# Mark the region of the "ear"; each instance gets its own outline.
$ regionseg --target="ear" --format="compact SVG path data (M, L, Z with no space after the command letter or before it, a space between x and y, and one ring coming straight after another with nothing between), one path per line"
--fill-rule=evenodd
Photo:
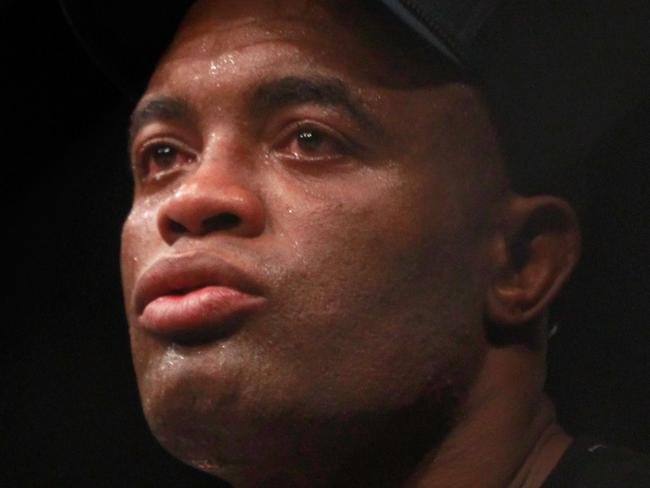
M567 201L551 196L529 196L514 195L504 208L501 229L494 248L494 271L488 291L486 307L487 318L496 325L511 326L526 324L542 314L568 279L580 256L581 242L579 226L576 214Z

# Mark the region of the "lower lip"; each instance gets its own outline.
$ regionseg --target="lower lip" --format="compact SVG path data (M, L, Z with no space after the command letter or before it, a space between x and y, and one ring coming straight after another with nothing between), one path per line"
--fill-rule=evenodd
M218 327L255 310L260 308L266 300L262 297L249 295L231 288L215 286L208 286L180 295L165 295L154 300L147 305L140 316L140 322L143 327L153 332L165 334L184 333Z

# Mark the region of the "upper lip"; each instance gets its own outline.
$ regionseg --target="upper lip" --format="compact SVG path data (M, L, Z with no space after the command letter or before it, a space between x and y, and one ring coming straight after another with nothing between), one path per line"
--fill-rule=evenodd
M181 293L208 286L221 286L231 288L252 295L261 295L260 287L253 278L221 258L211 253L199 252L180 254L161 258L148 267L136 281L133 298L136 312L140 315L149 303L160 297L174 293Z

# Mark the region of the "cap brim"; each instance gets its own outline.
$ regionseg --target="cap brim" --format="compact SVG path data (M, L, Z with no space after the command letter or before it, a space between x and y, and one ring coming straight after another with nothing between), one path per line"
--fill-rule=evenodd
M140 0L136 2L128 2L124 0L114 0L110 2L93 2L86 0L59 0L65 16L82 44L92 58L118 88L128 95L136 98L141 93L158 59L171 40L180 21L193 0L179 0L165 4L165 8L160 8L160 3L152 0Z

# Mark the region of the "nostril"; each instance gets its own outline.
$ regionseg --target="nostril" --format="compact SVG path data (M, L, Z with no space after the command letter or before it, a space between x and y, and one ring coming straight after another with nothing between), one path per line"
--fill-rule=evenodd
M225 212L214 216L207 219L203 222L203 231L206 233L217 231L229 230L238 226L241 224L241 218L236 215L232 213Z
M214 232L231 230L241 225L242 221L240 217L232 213L224 212L194 223L188 222L193 225L185 225L174 219L167 219L166 225L168 232L177 236L189 233L200 235L205 235Z
M182 234L186 232L188 232L187 231L186 227L179 223L173 220L169 220L169 227L170 231L176 234Z

